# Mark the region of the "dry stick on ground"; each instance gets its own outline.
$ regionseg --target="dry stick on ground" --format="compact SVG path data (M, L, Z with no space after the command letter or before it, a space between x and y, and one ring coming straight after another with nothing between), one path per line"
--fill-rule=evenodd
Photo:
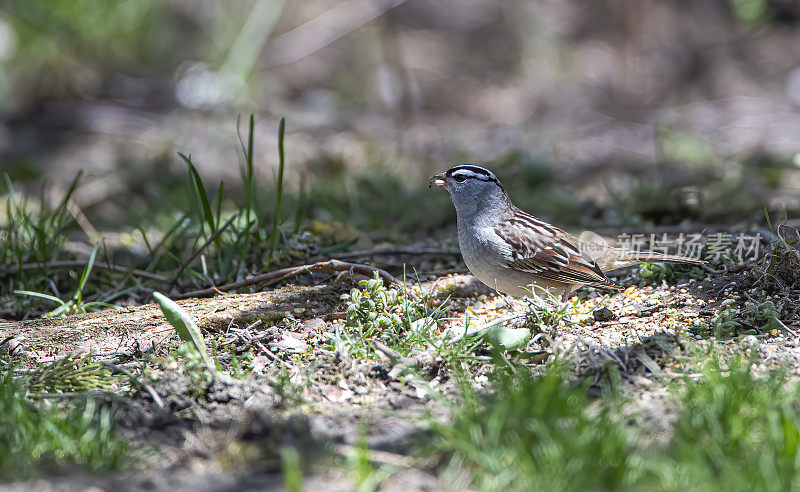
M384 255L448 255L457 256L461 254L459 250L428 248L375 248L377 249L338 253L332 254L331 257L338 259L349 259L363 257L368 257Z
M799 336L797 332L791 329L779 319L776 316L775 319L779 325L784 331L793 336L796 338L800 337Z
M84 260L61 260L44 263L25 263L17 265L8 265L0 271L0 276L25 270L48 269L54 269L85 268L88 263ZM170 280L162 275L141 270L128 268L114 265L104 262L95 261L93 265L94 269L101 269L123 274L128 274L160 282L167 282Z
M435 358L434 354L431 352L424 352L412 357L402 355L398 352L376 339L369 339L377 351L386 357L392 365L402 365L407 368L420 366L427 362L428 363L434 362Z
M402 285L402 282L384 270L366 265L351 263L332 259L327 261L318 262L313 264L290 267L254 276L241 281L227 284L214 288L210 288L179 294L172 298L177 300L198 297L203 297L211 295L217 291L229 291L262 283L266 286L273 285L287 278L304 273L320 273L347 272L351 274L358 274L369 277L376 273L386 282L397 285Z
M255 341L251 343L255 347L265 355L273 361L277 362L283 365L286 369L291 371L294 370L294 365L282 359L275 354L267 348L259 341Z
M751 264L747 263L743 263L741 264L729 269L724 268L719 270L714 269L706 264L699 266L702 270L713 275L717 275L737 273L747 268Z
M390 348L378 340L374 339L368 340L373 344L376 350L382 355L389 359L391 369L388 374L391 379L395 379L404 372L421 367L426 364L434 364L436 359L435 355L430 352L425 352L413 357L407 357L403 356L398 352Z
M409 468L416 468L426 465L423 461L415 458L385 451L369 449L366 451L367 459L373 462L386 464L398 467ZM343 444L336 444L333 449L341 455L345 457L352 456L354 453L363 452L354 446Z
M251 331L253 329L263 324L263 320L258 320L244 329L237 329L231 328L231 330L235 336L233 340L226 342L218 347L226 346L239 340L243 340L246 344L245 348L248 346L254 347L263 353L274 362L278 362L284 366L287 370L293 370L294 366L280 358L261 343L262 339L272 335L269 333L263 333L258 336L254 336Z
M245 345L245 349L251 344L253 340L260 341L260 339L272 335L269 332L263 333L257 337L253 337L251 330L255 329L263 324L263 320L259 319L245 328L239 329L231 326L225 334L227 337L228 332L232 332L234 336L232 339L218 345L218 347L222 347L230 345L240 340L244 341L248 345Z

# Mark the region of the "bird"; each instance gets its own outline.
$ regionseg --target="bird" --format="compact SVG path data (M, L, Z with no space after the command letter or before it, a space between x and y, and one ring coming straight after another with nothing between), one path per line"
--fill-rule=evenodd
M564 302L570 293L581 286L589 286L604 290L620 290L621 286L609 278L604 272L645 262L673 262L701 265L706 262L696 258L609 246L605 241L586 242L516 207L510 199L503 185L491 171L476 165L465 164L453 167L447 171L430 178L429 184L441 187L448 191L456 210L459 247L468 269L479 281L500 292L515 297L541 296L543 290L560 297Z

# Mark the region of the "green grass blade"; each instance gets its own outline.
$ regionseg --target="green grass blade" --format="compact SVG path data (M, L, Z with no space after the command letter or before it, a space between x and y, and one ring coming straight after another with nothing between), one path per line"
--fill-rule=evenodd
M149 255L154 255L155 251L152 247L152 246L148 238L145 230L140 226L136 226L134 230L138 230L142 237L144 243Z
M70 186L59 204L50 215L49 218L50 225L55 225L58 232L66 224L60 224L60 220L64 214L68 216L67 209L67 205L69 202L77 187L82 176L82 170L77 173Z
M68 314L76 307L75 302L71 300L65 303L51 311L45 314L43 317L48 318L57 317Z
M165 256L172 258L169 253L169 242L174 234L175 236L178 230L180 230L182 234L188 225L188 214L185 214L164 234L154 248L152 248L153 260L146 268L147 271L157 271L162 261ZM157 254L162 248L163 246L166 252ZM176 263L181 263L181 259L176 259Z
M214 226L214 231L218 230L220 226L221 216L221 210L223 199L224 185L224 181L221 180L219 186L218 190L217 203L216 214Z
M95 311L99 308L104 308L109 309L120 310L120 307L106 302L100 301L93 301L86 303L82 304L82 308L87 312L91 312Z
M168 321L173 326L180 337L184 341L201 355L210 372L215 373L215 366L208 354L202 334L191 316L175 302L159 292L153 292L154 297Z
M285 161L284 146L285 124L285 118L281 118L278 135L279 165L277 188L276 209L273 218L273 227L270 242L270 249L267 260L267 264L270 264L277 248L280 237L280 232L278 228L280 221L280 215L282 198Z
M196 196L199 200L201 205L201 220L204 220L208 225L210 229L208 235L212 234L216 230L214 226L215 222L206 190L201 178L196 168L191 160L191 156L187 156L181 153L178 154L188 167L190 175L190 181L193 185L192 187Z
M287 446L280 449L281 464L285 489L290 492L300 492L303 488L303 475L300 460L300 456L296 448Z
M774 233L774 232L769 215L766 205L763 206L764 213L770 232Z
M15 294L23 295L40 298L52 301L57 303L61 305L65 305L65 302L57 297L47 294L36 292L24 290L14 290Z
M73 297L78 303L82 297L82 292L85 286L89 276L91 272L95 261L96 255L99 249L100 243L96 243L93 248L88 260L87 264L81 276L78 287Z
M250 212L256 210L254 199L254 166L253 162L254 150L254 116L252 113L249 120L248 137L247 152L245 157L246 161L245 186L246 188L246 220L245 222L249 224L250 220Z

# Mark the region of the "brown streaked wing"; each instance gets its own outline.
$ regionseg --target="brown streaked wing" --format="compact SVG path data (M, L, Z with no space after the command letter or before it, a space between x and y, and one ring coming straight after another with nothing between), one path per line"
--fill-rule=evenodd
M559 236L566 235L562 231L518 210L514 217L498 225L495 232L509 243L512 253L512 259L506 267L530 273L549 280L571 284L581 284L606 288L618 288L617 284L609 279L594 261L583 253L574 245ZM531 234L531 229L537 230L537 234Z

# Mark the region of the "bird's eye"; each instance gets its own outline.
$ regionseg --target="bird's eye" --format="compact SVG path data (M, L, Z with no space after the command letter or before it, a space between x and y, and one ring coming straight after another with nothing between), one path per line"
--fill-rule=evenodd
M467 176L463 174L458 174L460 175L455 175L454 178L457 182L462 183L467 179Z

